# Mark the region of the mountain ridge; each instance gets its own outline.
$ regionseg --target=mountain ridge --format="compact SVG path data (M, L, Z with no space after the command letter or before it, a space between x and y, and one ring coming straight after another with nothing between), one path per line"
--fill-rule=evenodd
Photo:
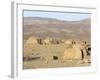
M91 23L90 18L84 19L85 20L75 21L68 21L55 19L51 18L35 17L24 17L23 19L24 39L26 39L31 36L42 37L49 37L62 38L66 38L77 39L75 38L80 39L85 39L90 40L91 32Z

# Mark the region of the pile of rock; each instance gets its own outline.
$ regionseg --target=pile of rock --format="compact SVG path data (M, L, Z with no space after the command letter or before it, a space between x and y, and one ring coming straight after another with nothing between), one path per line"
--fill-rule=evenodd
M31 36L33 37L31 37L27 40L26 41L24 44L24 53L23 57L24 55L24 60L28 60L29 58L29 54L30 56L34 45L37 44L38 44L37 39L38 38Z
M90 62L90 57L89 59L90 55L90 46L86 46L88 45L85 43L83 44L82 42L80 43L75 42L75 41L70 40L65 42L67 46L66 47L65 51L64 52L63 59L64 61L69 60L83 60L85 62ZM88 48L88 49L87 50L87 48Z

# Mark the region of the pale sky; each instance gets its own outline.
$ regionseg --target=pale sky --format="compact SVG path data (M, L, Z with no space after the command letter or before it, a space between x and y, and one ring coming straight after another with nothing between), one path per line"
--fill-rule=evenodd
M78 13L72 12L74 13L70 12L54 12L40 11L23 11L23 16L26 17L39 17L52 18L63 20L70 21L77 21L82 20L88 18L92 17L91 16L91 14L87 13Z

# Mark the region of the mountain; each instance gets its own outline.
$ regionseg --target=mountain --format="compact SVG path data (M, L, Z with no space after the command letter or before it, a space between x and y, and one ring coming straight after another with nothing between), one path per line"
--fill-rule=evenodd
M63 39L70 39L68 38L75 39L81 39L90 40L91 34L91 23L90 18L78 21L67 21L50 18L36 17L24 17L23 20L23 26L24 36L24 40L25 40L31 36L34 36L42 38L49 37Z

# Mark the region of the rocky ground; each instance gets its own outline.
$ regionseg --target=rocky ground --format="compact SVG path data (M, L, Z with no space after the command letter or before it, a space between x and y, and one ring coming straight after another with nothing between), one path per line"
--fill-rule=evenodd
M28 60L24 60L23 64L23 68L26 69L42 68L50 68L65 67L75 67L86 66L90 66L91 64L89 60L89 62L85 62L82 60L76 60L78 59L74 60L76 59L72 60L71 59L69 60L63 60L64 52L66 49L66 44L62 44L64 43L60 44L54 45L56 44L43 45L35 44L32 49L32 51L29 57L32 59Z

